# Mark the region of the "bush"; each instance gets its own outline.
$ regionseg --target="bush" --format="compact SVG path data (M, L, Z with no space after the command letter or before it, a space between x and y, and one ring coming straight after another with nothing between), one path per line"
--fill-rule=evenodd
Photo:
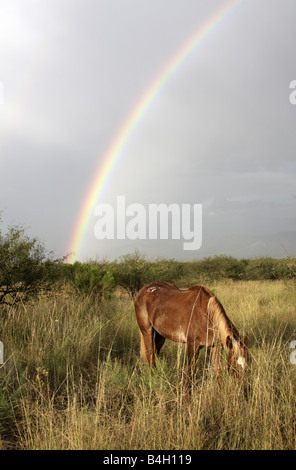
M10 227L4 236L0 231L0 304L11 304L21 300L24 301L40 292L41 289L48 289L55 281L58 275L58 265L63 260L52 260L52 253L47 253L42 243L36 238L29 238L25 233L24 228L14 227Z
M246 279L251 280L270 280L287 279L291 278L291 273L287 259L275 259L268 257L250 259L246 271Z
M71 283L77 290L81 294L86 294L100 296L111 293L115 286L114 276L110 271L106 269L105 265L93 262L83 263L77 261L72 265L68 264L64 266L63 270L64 272L64 279Z
M145 255L136 250L133 254L124 255L114 262L111 268L114 275L115 281L118 285L124 288L133 299L139 290L147 283L154 281L158 281L175 282L181 275L183 271L182 263L179 263L173 260L169 260L159 259L155 261L151 261L147 260Z
M114 276L116 284L124 288L128 293L133 298L136 294L145 283L148 282L149 274L151 268L151 264L139 251L135 251L135 253L122 256L118 259L112 264L112 272Z
M291 279L295 277L296 269L295 259L291 258L281 259L276 259L269 257L265 257L250 259L238 259L227 256L217 256L213 257L208 257L200 261L191 262L186 264L185 271L190 278L197 279L201 282L217 281L222 279L241 280L268 280Z

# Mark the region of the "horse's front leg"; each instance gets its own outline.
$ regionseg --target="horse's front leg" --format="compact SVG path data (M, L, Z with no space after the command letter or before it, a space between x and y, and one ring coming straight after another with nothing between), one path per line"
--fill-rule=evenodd
M222 364L221 365L222 345L220 342L210 348L210 355L211 361L214 367L216 377L219 384L220 386L221 382Z
M201 348L200 344L194 341L192 342L188 342L187 345L188 366L188 375L189 379L192 379L194 372L195 372L198 358L199 352Z

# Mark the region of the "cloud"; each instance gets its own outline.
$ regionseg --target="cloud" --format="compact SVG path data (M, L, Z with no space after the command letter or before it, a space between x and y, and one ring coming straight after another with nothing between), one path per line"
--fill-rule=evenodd
M94 173L129 115L160 71L188 39L221 5L221 1L211 0L207 2L189 0L186 4L170 0L148 2L104 0L98 2L75 0L57 1L5 0L1 3L0 32L1 81L4 86L4 103L0 107L0 169L5 178L0 187L0 200L5 209L5 221L27 222L33 233L45 240L50 247L61 251L66 247ZM134 132L108 181L103 202L113 203L118 195L125 195L128 203L203 203L205 237L268 234L295 230L295 108L289 101L289 84L295 78L294 57L296 5L294 1L263 0L259 5L245 1L193 53L172 76ZM86 234L82 255L93 256L102 249L93 238L93 219ZM118 242L110 252L126 249ZM147 249L155 252L157 246L147 243ZM223 252L223 243L228 246L225 240L218 246ZM247 246L241 243L241 254Z

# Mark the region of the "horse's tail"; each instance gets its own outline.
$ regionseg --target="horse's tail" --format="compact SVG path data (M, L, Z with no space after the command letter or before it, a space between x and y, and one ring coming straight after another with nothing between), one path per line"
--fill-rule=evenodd
M223 307L217 297L213 295L210 298L208 302L207 311L209 320L212 325L214 330L219 337L222 344L224 348L229 347L229 342L232 343L232 339L239 339L239 334L235 327L232 323L227 316Z

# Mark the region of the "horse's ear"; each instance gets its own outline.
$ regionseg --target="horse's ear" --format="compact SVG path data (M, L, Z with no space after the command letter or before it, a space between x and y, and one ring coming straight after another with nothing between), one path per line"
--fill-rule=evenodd
M232 339L231 336L227 336L226 341L226 346L230 349L232 349L233 345Z
M246 334L244 338L244 339L243 343L246 348L248 345L248 334Z

